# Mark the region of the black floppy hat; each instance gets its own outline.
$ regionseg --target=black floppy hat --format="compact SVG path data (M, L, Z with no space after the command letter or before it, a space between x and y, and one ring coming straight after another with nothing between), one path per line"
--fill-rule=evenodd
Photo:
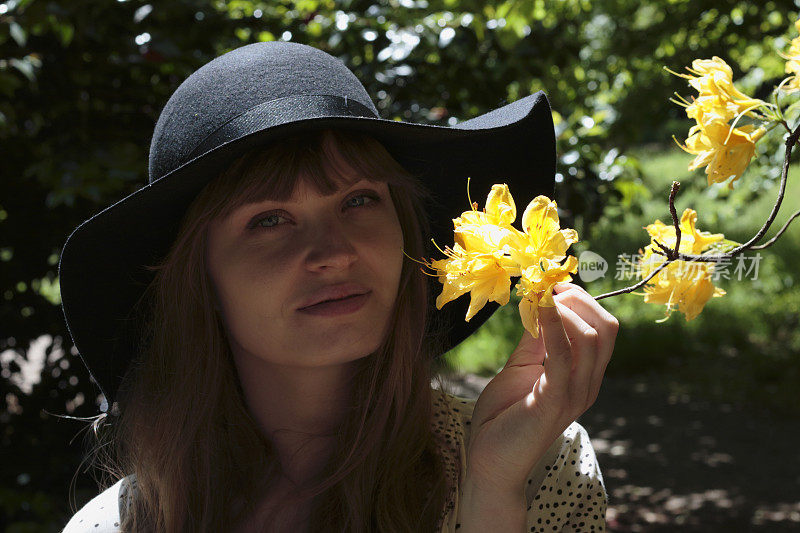
M148 184L80 224L68 238L61 253L59 272L62 307L70 335L85 366L111 407L127 367L136 353L136 340L125 333L132 310L154 275L141 267L162 260L174 240L185 211L203 187L244 152L301 132L329 128L364 132L379 141L401 165L421 178L437 205L430 213L432 237L442 246L453 243L453 219L469 208L465 184L468 175L473 198L485 198L494 183L507 183L513 195L527 202L540 193L553 198L556 157L554 128L549 102L542 91L451 127L411 123L382 119L363 85L341 60L311 46L288 42L266 42L242 46L211 61L189 76L169 98L156 124L150 148ZM432 311L448 333L443 352L450 350L474 332L500 306L491 301L467 323L464 319L469 303L468 294L438 310L431 301ZM441 292L441 284L431 276L434 294Z

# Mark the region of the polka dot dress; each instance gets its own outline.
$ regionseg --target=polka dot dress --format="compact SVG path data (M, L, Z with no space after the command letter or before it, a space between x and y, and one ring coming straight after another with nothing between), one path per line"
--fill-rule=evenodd
M608 500L601 471L587 432L579 423L573 422L550 447L543 458L529 473L525 490L527 505L527 532L597 532L606 531L605 517ZM445 460L447 474L454 488L458 486L458 475L466 469L466 443L470 436L472 414L476 400L469 400L434 390L434 433L443 435L440 446ZM440 533L456 533L462 526L457 522L459 506L457 490L452 488L440 524Z
M604 532L607 497L602 475L587 433L581 425L574 421L550 447L541 461L530 472L525 490L527 503L527 531L536 532ZM438 524L440 533L456 533L462 526L457 522L459 477L466 467L466 443L469 437L475 400L468 400L433 389L433 430L439 441L439 446L445 462L445 472L451 489ZM120 491L128 478L124 478L96 496L73 516L62 533L116 533L120 531Z
M124 482L124 478L96 496L85 505L75 514L64 528L62 533L116 533L120 531L119 497L120 489Z

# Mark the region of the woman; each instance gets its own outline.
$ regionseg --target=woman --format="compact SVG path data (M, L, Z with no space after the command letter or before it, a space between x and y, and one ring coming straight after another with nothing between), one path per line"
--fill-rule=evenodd
M449 220L463 210L454 199L465 170L485 185L504 172L511 189L528 195L552 187L553 131L546 100L541 93L449 129L381 120L361 85L340 62L313 48L292 43L260 43L235 50L202 67L177 89L159 118L151 147L149 185L83 224L69 237L60 266L62 301L73 341L118 418L97 450L99 463L115 483L76 513L64 531L152 531L442 531L603 530L606 495L588 435L574 420L594 402L618 331L616 320L579 287L567 283L556 289L558 309L542 309L540 339L525 334L503 370L489 384L475 403L432 389L432 360L468 336L497 308L489 306L466 324L462 307L434 313L435 281L424 276L411 258L430 256L429 235L443 242ZM527 143L529 156L520 155L519 142Z

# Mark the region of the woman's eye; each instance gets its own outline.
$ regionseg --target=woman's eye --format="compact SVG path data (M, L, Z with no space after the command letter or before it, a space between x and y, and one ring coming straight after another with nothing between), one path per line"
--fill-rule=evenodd
M282 219L283 217L277 214L271 214L267 216L257 219L253 225L253 227L257 227L269 229L274 227L278 225L278 219Z
M271 229L281 225L280 219L289 220L277 213L272 213L265 216L256 217L252 222L250 226L251 229ZM380 198L377 194L371 193L365 193L350 197L346 202L346 207L350 208L369 207L373 204L379 202Z
M348 207L361 207L367 204L372 203L378 200L378 196L371 194L360 194L350 198L348 201ZM356 200L355 204L351 203ZM363 201L368 199L368 202Z

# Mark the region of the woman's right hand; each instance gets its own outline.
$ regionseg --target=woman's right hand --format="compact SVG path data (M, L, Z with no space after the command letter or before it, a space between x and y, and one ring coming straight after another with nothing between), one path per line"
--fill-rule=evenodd
M472 420L472 430L467 452L467 477L481 490L493 494L515 495L524 490L526 478L558 436L594 403L598 395L605 369L612 355L619 324L617 320L583 289L571 282L554 286L555 307L539 307L540 336L536 340L526 331L504 367L486 386L476 403Z

